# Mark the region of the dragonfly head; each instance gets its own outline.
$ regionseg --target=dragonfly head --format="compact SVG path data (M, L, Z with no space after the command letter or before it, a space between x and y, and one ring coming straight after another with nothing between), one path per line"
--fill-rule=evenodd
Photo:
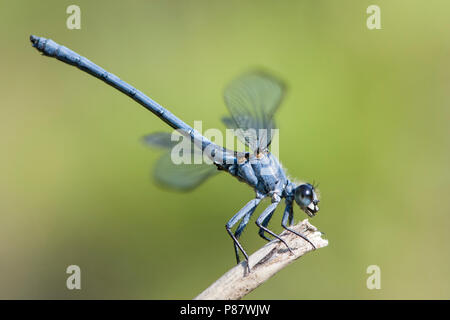
M318 204L320 200L319 200L315 191L314 186L308 183L299 185L295 189L294 194L294 198L296 202L299 206L308 216L313 217L319 210Z

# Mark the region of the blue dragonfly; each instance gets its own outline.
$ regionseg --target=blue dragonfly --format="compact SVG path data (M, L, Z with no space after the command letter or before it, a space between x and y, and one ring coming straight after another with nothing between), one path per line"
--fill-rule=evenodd
M144 137L144 141L149 145L169 150L156 162L155 175L156 180L165 185L182 190L188 190L194 188L218 172L227 172L254 189L256 195L226 223L226 230L233 241L237 263L240 262L239 250L247 261L247 268L249 272L248 255L240 243L239 238L257 207L264 198L271 198L271 203L259 216L256 221L260 236L267 241L272 240L265 233L269 234L283 243L292 254L292 250L282 238L267 227L272 216L283 198L285 199L285 207L281 223L282 227L307 241L315 248L314 244L303 234L290 228L294 222L293 209L294 201L308 216L313 217L319 211L316 187L309 183L296 183L289 179L276 157L269 150L275 123L273 117L285 94L285 86L280 80L264 72L251 72L238 77L227 86L224 93L224 99L231 116L222 119L226 126L237 130L239 139L248 147L248 151L239 151L229 150L214 143L140 91L92 62L71 50L48 39L31 35L30 39L33 46L45 56L53 57L61 61L74 66L96 77L125 94L140 104L187 138L194 147L192 152L203 152L211 161L210 163L192 164L175 164L171 161L170 152L176 142L172 141L171 134L164 132L157 132ZM239 222L234 232L231 230Z

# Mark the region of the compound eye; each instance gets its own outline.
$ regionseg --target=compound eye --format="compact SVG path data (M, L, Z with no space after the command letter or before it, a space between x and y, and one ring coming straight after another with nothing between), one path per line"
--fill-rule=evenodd
M312 194L311 190L306 188L307 189L303 189L301 193L301 197L304 198L309 198L313 195Z
M295 191L295 197L298 203L302 205L303 206L307 206L312 202L313 198L313 188L311 185L307 184L303 184L303 185L298 186L296 190Z
M299 194L301 198L312 198L313 192L312 187L311 187L308 185L302 185L300 186L299 187Z

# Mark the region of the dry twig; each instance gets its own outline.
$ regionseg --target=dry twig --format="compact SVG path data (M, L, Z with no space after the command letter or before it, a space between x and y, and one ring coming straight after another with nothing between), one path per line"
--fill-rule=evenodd
M195 300L236 300L240 299L266 281L276 273L288 265L308 252L313 251L313 247L306 241L294 234L286 230L280 235L293 250L293 254L290 254L285 245L278 240L273 240L257 251L249 257L249 261L251 272L247 273L246 262L242 262L231 269L204 291L195 298ZM317 249L328 245L328 240L322 238L322 233L305 219L304 221L292 227L292 229L298 232L302 232L315 245Z

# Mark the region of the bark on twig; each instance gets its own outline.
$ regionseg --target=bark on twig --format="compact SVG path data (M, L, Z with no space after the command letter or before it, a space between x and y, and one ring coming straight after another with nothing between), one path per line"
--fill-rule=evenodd
M204 291L195 298L195 300L237 300L242 298L267 280L279 271L308 252L313 251L313 247L309 243L298 236L286 230L281 233L281 236L293 250L293 254L290 254L285 245L278 240L273 240L257 251L249 257L250 274L247 272L246 261L242 262L231 269ZM303 233L315 245L317 249L328 245L328 240L322 238L322 233L305 219L304 221L292 227L293 230Z

